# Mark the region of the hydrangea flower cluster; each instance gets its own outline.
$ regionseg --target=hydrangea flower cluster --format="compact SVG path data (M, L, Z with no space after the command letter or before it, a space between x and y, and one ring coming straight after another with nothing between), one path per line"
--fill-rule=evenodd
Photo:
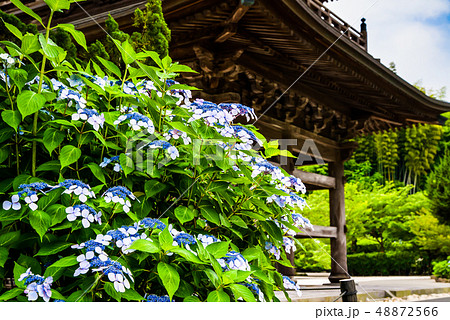
M207 125L212 126L217 124L222 125L228 125L233 120L233 116L225 110L221 108L217 105L211 102L205 101L201 99L196 99L194 102L186 106L193 114L188 121L189 122L200 119L203 119Z
M63 193L70 194L74 194L78 196L79 200L83 203L87 201L87 195L91 198L95 198L95 193L91 190L90 186L78 180L71 179L67 179L59 184L58 187L62 187L66 189Z
M179 157L179 153L178 149L174 146L172 146L169 142L161 140L155 140L143 146L141 149L147 146L150 148L155 149L162 149L166 151L171 158L173 160L174 160Z
M79 217L83 218L82 219L82 224L84 228L88 228L90 227L90 223L97 222L100 226L101 224L101 217L102 213L101 212L97 212L91 207L85 204L80 204L82 205L76 205L69 207L66 208L67 218L67 220L73 222Z
M0 54L0 61L2 62L3 68L4 69L15 67L16 64L20 64L20 60L19 60L16 58L12 57L7 53L4 53Z
M145 227L145 228L154 229L156 228L161 230L161 231L165 229L166 225L164 223L157 219L151 218L145 218L139 222L139 225Z
M211 235L198 234L197 237L198 242L196 243L201 243L205 248L210 244L217 242L220 242L220 240L215 237Z
M184 245L185 248L193 252L190 247L190 245L193 245L197 243L195 237L187 233L178 231L171 226L173 225L169 225L169 230L173 238L173 246L179 246Z
M284 246L287 253L293 253L297 250L296 249L295 243L293 239L288 237L283 237L283 246Z
M231 251L226 254L226 256L216 260L218 261L224 271L233 270L235 270L250 271L250 267L247 260L239 253L235 251Z
M255 142L261 145L262 145L262 143L256 136L253 132L246 128L238 125L233 125L231 126L216 127L217 130L222 136L231 138L232 137L239 139L245 144L249 145L251 149L251 147L254 141Z
M31 271L30 267L25 273L21 274L18 280L21 281L25 280L24 284L27 286L24 292L27 296L29 301L34 301L41 297L42 297L44 301L48 302L50 299L52 294L51 289L51 285L53 281L52 276L45 278L39 275L34 275Z
M80 108L76 113L72 115L72 120L76 121L81 120L86 121L93 126L94 130L98 131L101 127L102 129L104 124L105 120L103 113L100 116L97 111L93 109L84 108L84 109Z
M169 141L172 139L178 140L181 137L183 141L184 144L187 145L191 143L192 141L190 137L186 133L176 129L171 129L166 133L164 133L164 138Z
M103 195L106 202L107 203L111 202L116 203L123 205L123 209L125 212L129 212L131 207L131 202L127 199L129 198L133 200L137 200L133 193L126 188L122 186L115 186L117 187L113 187L106 190Z
M252 119L257 119L256 115L253 108L248 107L241 104L229 103L221 103L220 105L219 103L219 107L228 112L233 118L234 119L240 116L245 116L247 121L249 121Z
M295 290L299 298L300 297L302 296L302 291L301 293L300 288L295 281L291 280L289 277L285 276L283 276L283 284L285 289L288 290Z
M175 89L167 91L167 94L172 96L176 98L178 98L178 100L176 103L177 105L181 105L182 103L187 104L189 104L192 97L192 94L190 90ZM166 80L166 83L169 88L174 85L178 84L180 83L171 79L167 79L169 80Z
M270 253L274 255L277 260L279 260L281 257L281 253L279 249L272 243L268 241L266 241L265 244L265 249Z
M114 163L114 166L113 171L118 172L119 172L123 169L122 168L119 162L120 162L120 160L119 156L113 156L115 157L108 158L104 157L102 162L98 165L103 168L107 166L109 164Z
M111 230L107 232L107 235L111 237L117 247L121 249L124 254L128 254L136 250L132 249L128 249L135 240L142 239L147 239L147 235L144 233L138 233L139 229L139 224L137 223L133 226L123 226L115 230ZM147 240L151 241L150 239Z
M131 113L129 113L121 115L120 115L116 121L114 121L114 125L119 125L123 122L128 121L128 125L131 129L135 131L146 130L149 134L153 134L155 132L155 128L153 122L147 117L139 113L135 112Z
M165 296L149 295L145 294L144 297L145 300L142 300L142 302L174 302L174 299L170 300L170 297L166 295L167 296Z
M249 282L243 282L241 284L249 288L252 292L258 296L259 301L263 302L265 301L263 292L260 290L257 284Z
M20 190L17 195L13 195L11 198L11 201L3 201L3 210L10 210L11 208L14 210L21 210L20 198L24 197L24 200L31 210L34 211L38 209L37 203L38 199L37 192L45 193L45 191L50 190L54 188L43 182L35 182L37 183L25 184L18 185Z

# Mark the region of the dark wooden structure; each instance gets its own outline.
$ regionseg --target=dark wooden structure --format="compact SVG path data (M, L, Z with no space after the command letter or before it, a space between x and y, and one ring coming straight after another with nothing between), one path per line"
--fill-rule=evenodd
M450 104L429 98L383 65L368 53L367 27L363 19L360 30L356 30L325 7L322 0L162 0L165 17L172 32L171 55L174 60L189 65L200 73L183 75L183 82L203 89L197 96L215 102L237 102L253 107L260 118L255 124L268 139L294 139L295 143L287 147L299 159L287 161L281 166L304 181L308 189L330 189L330 227L316 226L315 232L306 231L297 237L331 238L332 269L329 281L336 282L349 277L347 270L344 181L344 161L350 157L356 145L348 141L358 135L419 123L437 123L440 114L450 110ZM133 31L131 17L136 7L145 7L146 1L124 0L92 0L73 5L69 13L56 15L56 22L72 23L91 40L104 36L101 26L109 13L114 16L124 31ZM328 163L330 176L317 175L297 170L299 165L315 164L317 160ZM43 17L48 13L42 0L24 1ZM30 18L3 1L1 9L19 16L22 20L30 22ZM303 148L313 141L314 148Z

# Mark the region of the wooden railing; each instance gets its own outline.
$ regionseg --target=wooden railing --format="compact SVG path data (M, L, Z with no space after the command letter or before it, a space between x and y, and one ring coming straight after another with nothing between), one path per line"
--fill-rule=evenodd
M326 7L318 0L301 0L306 3L311 10L317 14L320 18L326 22L344 36L349 39L363 49L367 51L367 34L366 30L359 31L354 28L347 23L342 19Z

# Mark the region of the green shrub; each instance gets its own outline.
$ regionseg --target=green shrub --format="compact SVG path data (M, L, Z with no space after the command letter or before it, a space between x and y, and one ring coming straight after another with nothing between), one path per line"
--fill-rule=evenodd
M317 272L329 271L331 268L330 250L329 239L302 239L298 241L303 246L297 250L295 254L295 263L296 269L300 271Z
M447 260L436 262L433 263L433 275L434 275L439 278L445 278L450 279L450 256L446 258L448 259Z
M348 261L347 259L349 273L353 276L379 276L398 275L429 274L431 270L431 265L429 257L426 253L422 253L418 254L414 252L389 251L382 253L360 253L348 255Z

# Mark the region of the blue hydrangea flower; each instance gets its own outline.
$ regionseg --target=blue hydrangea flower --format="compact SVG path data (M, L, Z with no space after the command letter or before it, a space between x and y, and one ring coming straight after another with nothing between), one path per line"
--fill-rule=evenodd
M147 147L154 149L160 148L166 151L173 160L180 156L177 148L176 147L171 145L169 142L162 140L156 140L147 144L140 148L141 149Z
M143 129L147 130L148 134L152 134L156 131L155 130L153 123L149 118L139 113L133 112L135 113L129 113L121 115L118 118L113 124L118 125L125 121L128 121L128 126L133 129L131 130L139 131Z
M235 118L239 116L245 116L247 121L250 121L250 119L257 119L256 115L253 108L248 107L241 104L229 103L222 103L218 105L220 106L219 107L225 110L229 113Z
M123 205L123 209L125 212L129 212L131 207L131 203L127 198L127 197L133 200L137 200L133 193L126 188L122 186L117 186L107 189L103 194L106 203L108 203L112 201L114 203L119 203Z
M198 241L205 247L211 243L220 242L220 240L215 237L211 235L198 234L197 237Z
M171 301L169 296L165 296L149 295L145 294L144 297L145 300L142 300L142 302L174 302L174 300Z
M288 290L295 290L298 296L301 297L302 295L302 291L301 293L300 288L295 281L291 280L289 277L285 276L283 276L283 284L285 289Z
M83 203L87 201L87 196L92 197L90 198L95 198L95 193L91 190L90 186L78 180L70 179L68 179L58 184L60 185L57 186L60 187L67 189L62 193L71 194L73 193L78 196L79 200Z
M239 253L235 251L231 251L226 254L226 256L221 258L217 260L221 266L224 271L231 270L235 270L250 271L250 267L247 260Z
M165 229L166 225L158 219L149 218L145 218L139 222L140 225L145 227L146 228L154 229L155 228L160 229L161 231Z
M105 120L103 113L100 116L97 111L93 109L91 109L83 108L85 109L79 108L76 113L72 115L72 120L75 121L81 120L86 121L93 126L94 130L98 131L99 129L103 127Z
M113 170L116 172L120 172L122 169L122 168L119 162L120 162L120 157L118 156L114 156L109 159L105 157L103 158L103 162L101 162L99 166L103 168L107 166L107 165L111 163L115 163L114 166Z
M27 296L29 301L33 301L37 300L39 296L43 298L44 301L48 302L50 299L52 294L51 289L51 285L53 281L52 276L45 278L39 275L34 275L31 271L30 267L25 273L21 274L18 280L23 281L25 280L24 284L27 286L24 292Z
M82 217L82 224L84 228L88 228L90 225L90 223L97 222L100 226L101 224L101 217L102 213L101 212L97 212L91 207L84 204L80 204L82 205L75 205L71 207L66 208L67 218L68 221L75 221L78 217Z
M272 243L268 241L266 241L265 244L265 249L270 253L274 255L277 260L281 259L280 258L281 251Z

